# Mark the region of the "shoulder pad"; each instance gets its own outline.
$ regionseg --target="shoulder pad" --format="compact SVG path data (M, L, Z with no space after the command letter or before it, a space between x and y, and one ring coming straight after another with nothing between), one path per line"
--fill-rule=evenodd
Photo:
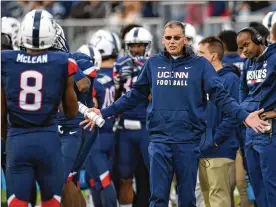
M87 55L83 53L79 52L74 52L76 53L72 53L72 57L77 61L83 59L87 60L91 60L91 58Z

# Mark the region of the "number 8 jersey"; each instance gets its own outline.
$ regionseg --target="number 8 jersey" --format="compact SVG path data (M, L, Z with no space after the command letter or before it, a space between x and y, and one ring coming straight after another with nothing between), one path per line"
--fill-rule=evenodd
M68 76L74 74L77 70L77 66L74 60L67 53L48 51L38 55L29 54L23 51L14 51L9 50L1 52L1 64L2 68L1 75L1 85L5 92L7 105L9 127L20 127L24 128L38 126L48 126L57 123L56 116L58 107L66 85Z

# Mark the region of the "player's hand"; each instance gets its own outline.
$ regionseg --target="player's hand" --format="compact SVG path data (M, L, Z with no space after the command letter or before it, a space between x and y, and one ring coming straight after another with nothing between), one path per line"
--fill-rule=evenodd
M90 127L90 130L91 132L95 124L95 122L91 120L86 117L85 116L85 120L81 122L80 123L81 127L82 125L86 125L82 128L86 129ZM98 115L102 117L100 110L96 108L90 108L89 111L92 111Z
M270 124L265 121L261 120L259 117L259 116L264 110L265 109L260 109L262 110L255 111L251 113L246 117L245 121L246 125L252 128L256 133L260 132L264 133L265 130L264 130L266 126L270 126Z

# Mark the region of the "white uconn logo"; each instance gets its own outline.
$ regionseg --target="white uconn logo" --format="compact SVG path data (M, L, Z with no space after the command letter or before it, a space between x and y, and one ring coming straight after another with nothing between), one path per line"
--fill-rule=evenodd
M165 85L182 86L187 86L188 72L183 72L165 71L158 71L157 76L157 85Z
M265 79L267 75L267 61L264 61L263 68L262 68L258 70L249 70L247 73L247 84L249 84L262 83Z

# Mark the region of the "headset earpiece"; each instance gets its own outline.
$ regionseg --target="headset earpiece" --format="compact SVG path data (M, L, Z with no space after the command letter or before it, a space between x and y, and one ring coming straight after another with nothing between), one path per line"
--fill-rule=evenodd
M240 34L242 32L246 32L246 31L251 33L251 38L254 43L258 45L265 45L265 41L263 37L261 35L255 28L251 27L248 27L244 28L237 33Z

